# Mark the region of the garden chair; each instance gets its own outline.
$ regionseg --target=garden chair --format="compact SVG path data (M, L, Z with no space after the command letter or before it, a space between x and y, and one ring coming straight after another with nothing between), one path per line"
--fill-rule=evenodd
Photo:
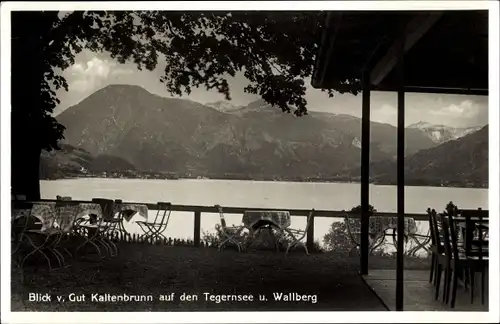
M172 204L169 202L157 202L158 209L155 218L153 222L143 221L138 221L136 222L144 233L140 237L140 239L144 239L152 242L158 239L163 240L167 240L163 233L167 228L169 220L171 215L172 209Z
M310 225L313 220L315 209L312 209L307 217L306 226L304 230L285 228L283 230L287 235L291 242L290 241L286 250L285 254L288 254L289 250L293 247L298 245L302 245L304 248L307 255L309 255L309 252L307 246L303 241L307 234L308 229Z
M444 270L445 281L444 284L443 301L445 301L449 293L449 276L451 264L451 255L449 252L449 245L447 248L445 238L446 234L442 215L438 215L434 209L430 211L429 217L430 225L433 229L431 233L434 235L435 247L435 260L434 258L435 266L434 272L435 296L435 300L438 300L440 291L442 274Z
M28 252L19 260L18 265L21 272L21 277L23 281L24 265L27 260L36 255L41 255L47 262L49 268L49 272L70 266L72 264L67 264L63 255L59 250L62 237L70 232L72 224L58 227L54 226L55 221L61 211L66 205L62 206L56 203L55 210L55 214L50 223L46 228L42 228L41 223L36 221L31 212L34 204L23 202L15 202L13 209L30 211L14 221L13 230L16 234L17 238L17 242L13 251L14 253L23 252ZM48 255L55 257L59 267L53 267L51 258ZM70 256L71 254L66 247L62 247Z
M125 230L123 222L125 217L125 212L121 210L117 212L112 221L115 222L113 230L108 231L112 236L116 234L117 232L119 236L127 236L131 235ZM123 204L123 201L120 199L115 199L114 203L115 207L119 206Z
M112 222L114 209L114 200L99 198L95 198L91 201L100 205L102 209L102 217L99 218L95 215L91 215L88 219L81 218L77 223L75 230L85 240L76 249L75 253L85 246L90 245L94 247L99 255L99 259L103 259L107 256L103 254L102 255L100 246L104 248L110 257L116 256L117 252L117 247L112 241L107 238L105 234L117 224L113 221Z
M244 240L241 234L245 227L244 225L228 227L226 222L223 210L220 205L215 205L219 213L221 225L217 224L216 229L221 233L223 237L221 242L218 247L219 251L222 251L226 244L229 242L233 244L237 247L239 253L245 250Z
M468 277L470 285L470 303L473 305L475 288L474 278L476 272L481 272L481 303L484 304L485 300L485 279L488 273L489 259L489 251L483 239L482 235L478 235L476 242L477 246L470 244L464 244L462 248L457 244L458 239L457 234L458 231L453 218L453 214L447 214L447 218L443 218L445 237L445 247L451 256L450 261L450 272L448 273L449 279L448 289L452 288L451 295L451 301L450 305L453 309L455 305L457 291L459 270L464 271L461 273L468 273ZM474 221L470 221L466 226L475 226ZM446 300L447 304L449 300L449 292Z
M427 210L431 240L431 243L429 249L431 256L431 262L429 282L432 282L435 286L436 282L436 277L438 261L438 255L442 250L438 250L438 246L434 224L434 220L436 211L429 208Z
M57 255L60 266L66 268L71 266L74 260L74 256L69 247L72 245L74 236L73 230L76 220L75 218L77 210L77 205L67 203L71 198L67 199L61 199L55 203L55 218L53 228L50 229L50 234L53 238L53 239L50 245L51 251ZM60 250L64 251L71 261L70 263L67 262L63 254Z
M23 258L22 255L23 249L29 241L26 235L26 229L40 226L35 226L34 218L32 218L31 212L33 204L31 203L16 201L13 196L12 213L23 212L22 216L17 216L17 218L12 218L11 235L11 259L21 271L21 275L23 273L22 262ZM50 259L41 251L41 253L50 265ZM29 253L34 249L33 244L29 244Z

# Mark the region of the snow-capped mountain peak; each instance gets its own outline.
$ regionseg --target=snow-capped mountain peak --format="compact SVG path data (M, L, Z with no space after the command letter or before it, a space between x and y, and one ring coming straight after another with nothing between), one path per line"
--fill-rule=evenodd
M428 122L420 121L415 123L414 123L408 126L408 128L424 129L435 126L435 125L432 124Z
M240 109L243 107L235 105L230 102L222 100L210 103L208 103L204 104L207 106L215 109L222 112L228 112Z
M415 129L419 129L435 142L440 144L451 140L455 140L464 136L475 132L481 129L484 126L466 127L461 127L457 128L444 125L436 125L428 122L420 121L410 125L406 128Z

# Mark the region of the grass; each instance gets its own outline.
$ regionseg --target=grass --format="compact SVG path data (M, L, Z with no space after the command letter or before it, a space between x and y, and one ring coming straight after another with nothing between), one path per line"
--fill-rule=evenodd
M239 253L229 250L221 252L211 248L175 247L171 246L119 243L119 256L99 261L76 261L72 267L48 273L43 266L26 269L26 282L21 285L19 272L12 270L12 290L11 307L12 311L197 311L241 310L294 311L312 310L333 311L375 311L386 309L358 275L359 257L349 257L331 252L314 254L307 256L299 250L286 256L282 253L263 251L252 253ZM103 303L90 301L90 296L95 293L106 294L152 295L154 301ZM223 303L205 302L203 292L218 294L252 294L257 300L253 302L227 302ZM307 302L280 302L272 300L275 292L317 295L317 303ZM395 269L395 258L370 257L370 267L380 269ZM28 302L29 293L48 293L53 297L51 303ZM410 260L405 263L407 268L428 268L428 260ZM182 293L199 295L199 300L195 302L180 301L179 297ZM80 302L68 302L68 296L72 293L85 296L87 300ZM160 301L158 296L175 293L174 301ZM258 294L267 296L267 302L258 301ZM56 302L56 295L66 298L66 302Z

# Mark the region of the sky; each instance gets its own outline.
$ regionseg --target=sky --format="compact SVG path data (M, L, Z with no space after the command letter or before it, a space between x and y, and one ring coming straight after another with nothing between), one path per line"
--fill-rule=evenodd
M62 72L69 84L69 92L62 90L57 93L62 103L53 111L55 115L76 104L94 92L110 84L128 84L140 86L152 93L165 97L170 97L165 87L159 80L164 71L160 63L154 71L138 71L134 65L129 63L121 64L111 58L106 54L83 51L75 59L74 65ZM488 124L488 97L482 96L475 96L407 93L406 98L405 124L409 125L421 121L433 124L455 127L465 127L482 126ZM310 80L305 80L308 87L306 98L308 102L308 110L351 115L361 117L361 95L355 96L350 94L338 95L330 99L327 94L310 86ZM371 121L397 125L397 93L383 92L371 92ZM245 105L260 98L258 96L247 94L242 90L248 83L243 75L237 75L233 78L228 80L231 88L231 103L235 105ZM224 100L223 96L215 91L207 91L203 88L193 89L191 95L182 97L202 103L207 103Z

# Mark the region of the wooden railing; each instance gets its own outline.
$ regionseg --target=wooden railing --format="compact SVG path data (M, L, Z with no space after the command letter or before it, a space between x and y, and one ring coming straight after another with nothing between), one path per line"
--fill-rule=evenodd
M201 236L201 213L218 213L218 209L214 206L188 205L171 205L171 210L178 212L194 212L194 225L193 240L195 246L200 246ZM242 214L246 211L251 210L260 211L281 211L286 210L290 212L291 216L308 216L312 208L310 209L263 208L222 206L223 210L225 214ZM359 213L355 212L324 210L315 210L313 217L342 218L342 219L348 214L350 218L358 218L360 217ZM313 218L308 228L306 241L307 247L312 247L314 244L314 218ZM428 217L427 214L419 214L407 213L404 217L412 218L418 221L428 221ZM122 202L122 204L138 204L147 206L148 210L158 210L158 203ZM396 217L398 213L378 212L372 216L389 216ZM69 204L89 203L89 201L74 200L64 201ZM46 199L42 199L41 202L55 202L58 200Z

